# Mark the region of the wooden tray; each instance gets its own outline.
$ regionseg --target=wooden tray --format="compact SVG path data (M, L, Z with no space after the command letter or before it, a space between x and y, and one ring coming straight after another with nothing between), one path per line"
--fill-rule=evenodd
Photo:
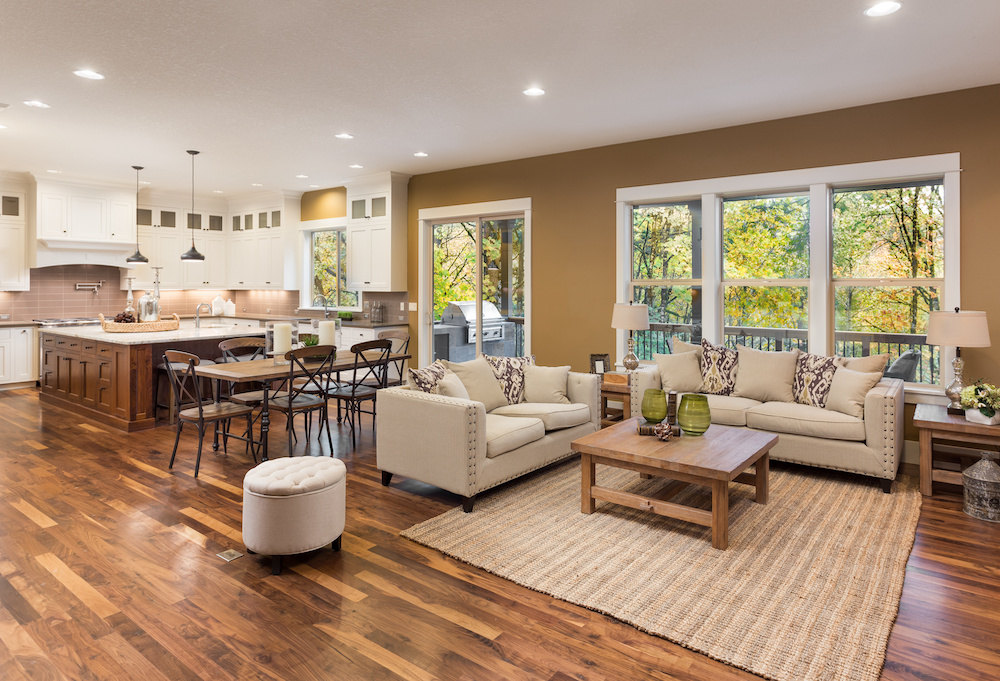
M99 313L100 320L102 329L107 332L114 333L127 333L150 332L168 331L177 330L180 324L179 317L175 312L172 319L163 320L151 322L120 323L106 320L103 313Z

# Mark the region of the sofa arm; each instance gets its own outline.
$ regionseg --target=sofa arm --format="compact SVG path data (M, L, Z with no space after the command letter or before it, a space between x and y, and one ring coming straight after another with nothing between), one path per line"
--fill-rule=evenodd
M600 374L580 373L571 371L568 376L567 385L567 396L571 403L587 404L590 408L591 420L597 429L601 429L600 400L600 390L601 378Z
M884 378L865 395L864 416L867 446L877 453L887 479L894 479L901 460L903 444L903 421L904 383L901 379Z
M378 469L433 485L466 497L477 494L477 476L486 458L485 406L479 402L400 388L378 390L376 456Z
M632 373L631 378L630 406L631 418L641 417L641 402L646 389L654 388L657 389L661 388L661 380L658 368L655 364L642 367Z

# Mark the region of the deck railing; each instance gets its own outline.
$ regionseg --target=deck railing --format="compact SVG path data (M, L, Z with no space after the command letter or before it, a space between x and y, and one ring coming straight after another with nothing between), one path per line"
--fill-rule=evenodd
M836 331L834 337L835 354L844 357L859 357L888 352L891 363L907 350L915 350L921 356L913 379L916 383L937 384L940 380L940 346L928 345L924 334L881 333ZM724 330L724 341L727 346L734 348L739 345L756 349L775 351L798 349L808 351L807 330L795 329L727 326ZM653 354L666 354L670 352L668 339L674 336L688 342L699 343L701 339L701 325L651 323L648 331L634 332L633 337L636 342L636 355L641 359L652 359Z

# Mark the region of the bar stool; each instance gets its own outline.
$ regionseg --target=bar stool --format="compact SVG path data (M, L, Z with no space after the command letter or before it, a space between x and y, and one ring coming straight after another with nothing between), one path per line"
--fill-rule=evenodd
M173 362L168 366L165 361L157 365L153 386L154 420L159 409L164 408L168 410L168 423L173 426L176 421L176 408L172 382L168 381L167 402L160 401L160 385L164 378L169 379L166 371L171 371L183 381L188 364L181 362ZM201 366L215 365L216 361L198 358Z

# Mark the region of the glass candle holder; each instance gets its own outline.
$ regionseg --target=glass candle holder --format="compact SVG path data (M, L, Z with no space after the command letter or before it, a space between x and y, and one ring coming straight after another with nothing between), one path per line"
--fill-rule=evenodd
M667 409L666 394L664 390L651 388L645 390L641 405L641 412L647 423L654 424L662 422L667 417Z
M685 435L702 435L709 427L711 423L711 416L707 396L698 394L684 394L681 398L677 414L677 423Z
M290 360L284 358L287 352L298 346L298 325L288 322L266 322L265 329L265 350L268 355L273 355L275 365L290 365Z

